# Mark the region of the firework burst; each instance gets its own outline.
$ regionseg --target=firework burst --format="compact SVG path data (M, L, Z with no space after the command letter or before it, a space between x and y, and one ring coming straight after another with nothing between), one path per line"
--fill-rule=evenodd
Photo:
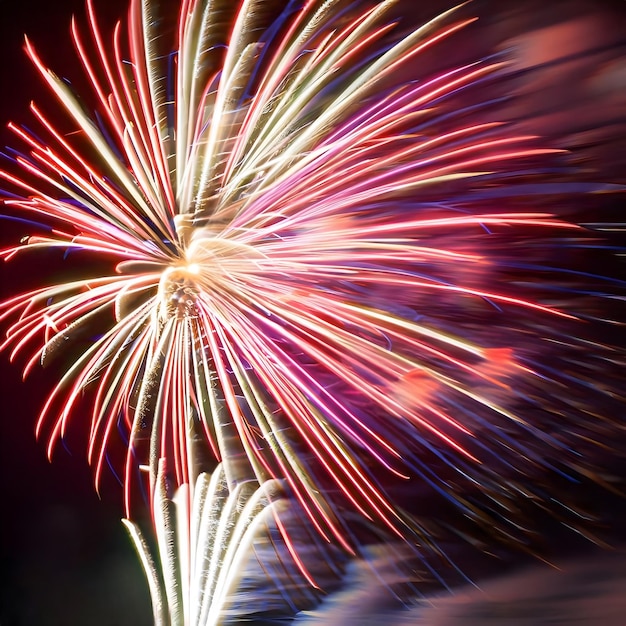
M232 12L228 2L182 1L171 41L164 34L150 2L131 1L126 35L118 23L110 43L100 30L90 1L88 39L73 22L71 34L100 112L93 116L26 42L27 53L76 129L71 135L61 133L39 107L31 107L40 131L11 126L26 148L1 175L12 192L5 204L52 228L2 252L3 257L55 248L103 257L116 271L64 282L16 296L2 304L2 318L14 319L3 347L28 355L25 374L86 329L105 327L56 385L41 413L36 431L48 435L50 455L88 389L93 401L88 454L100 482L108 444L120 426L130 435L124 474L127 510L139 468L149 468L151 499L158 490L159 462L167 458L172 489L197 483L199 457L224 460L225 482L232 491L243 481L283 480L318 533L352 551L355 542L342 511L350 510L397 535L428 538L428 531L399 509L382 483L414 481L443 495L468 516L510 535L521 526L511 503L526 487L501 478L546 469L592 475L580 450L603 444L613 430L580 397L612 351L596 340L593 355L571 375L565 364L576 363L592 344L578 335L578 320L599 316L571 306L571 293L598 300L602 294L583 290L583 276L550 259L555 248L566 252L595 239L596 235L542 207L548 198L557 207L572 190L567 184L545 186L544 162L565 176L561 153L493 118L494 98L485 96L507 72L503 58L491 58L409 79L412 64L475 21L458 6L406 35L389 14L394 3L292 2L276 12L264 2L244 1ZM491 496L491 513L465 498L465 485L479 482ZM554 368L544 359L562 345Z

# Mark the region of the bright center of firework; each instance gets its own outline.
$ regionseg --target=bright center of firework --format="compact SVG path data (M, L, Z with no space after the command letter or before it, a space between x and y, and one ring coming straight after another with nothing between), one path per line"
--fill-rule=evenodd
M159 287L159 314L163 322L172 318L181 319L197 316L198 299L202 298L206 303L219 294L232 289L237 276L251 270L263 255L249 245L219 236L213 231L206 229L198 229L191 237L184 253L184 257L164 271L161 277Z
M165 271L161 278L159 287L160 303L160 316L164 319L193 317L197 316L197 301L199 290L196 280L199 273L199 268L196 263L188 266L172 267Z

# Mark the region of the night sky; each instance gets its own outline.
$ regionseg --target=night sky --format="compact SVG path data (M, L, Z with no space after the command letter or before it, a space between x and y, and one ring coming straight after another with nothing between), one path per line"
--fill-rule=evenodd
M100 499L96 494L80 431L57 449L51 464L45 456L45 443L34 440L35 419L48 391L62 370L63 360L45 370L37 370L23 383L19 363L10 366L5 352L0 355L0 489L2 505L0 544L0 626L148 625L152 622L149 597L138 560L119 520L122 515L121 489L111 475L105 480ZM9 120L30 125L29 100L44 104L49 99L21 47L26 32L47 64L62 75L64 67L77 76L81 74L69 36L69 18L74 13L84 19L83 0L0 0L0 145L18 144L5 126ZM42 283L42 275L51 275L61 266L62 260L41 258L0 264L0 299ZM626 91L626 70L623 64L614 81L592 110L576 110L563 122L562 133L575 132L570 120L587 114L587 128L593 128L602 116L618 115L614 90ZM626 151L624 137L602 138L589 157L595 165L606 162L605 172L625 179ZM564 20L557 10L538 11L542 2L516 2L529 14L519 11L519 33ZM599 491L599 508L609 512L603 527L611 543L622 544L623 505ZM626 33L623 2L569 3L569 7L580 6L583 15L588 15L589 7L596 6L598 15L610 15L616 32ZM126 1L95 1L104 31L115 17L124 15ZM28 226L0 220L1 244L13 243L32 231ZM580 99L573 73L567 80L568 89L555 96L553 107L576 105ZM529 95L525 101L539 131L545 130L546 116L536 96ZM582 544L553 530L546 543L563 543L562 556L568 557ZM478 1L479 13L487 10L486 29L509 28L488 8L499 3ZM605 36L614 37L609 28Z

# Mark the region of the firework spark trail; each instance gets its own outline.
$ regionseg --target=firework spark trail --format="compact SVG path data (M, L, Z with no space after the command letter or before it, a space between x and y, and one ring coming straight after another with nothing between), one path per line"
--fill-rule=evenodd
M315 581L322 583L326 592L338 587L346 557L335 548L320 543L320 538L311 525L305 523L284 493L280 481L270 480L260 485L253 480L240 482L235 489L229 488L224 464L219 464L211 475L199 474L190 499L186 484L170 499L163 459L158 470L158 486L155 493L156 549L153 554L138 525L124 520L140 555L149 583L153 604L155 625L176 624L202 625L231 623L260 616L278 618L291 617L300 610L318 605L322 592ZM155 565L157 555L160 568Z
M477 105L474 123L454 103L500 79L506 67L502 61L485 60L398 85L396 77L408 63L471 24L457 7L405 36L394 35L397 25L384 17L392 1L369 8L337 1L288 6L273 29L260 1L240 3L226 43L222 23L228 11L222 3L182 2L175 48L177 61L171 93L152 5L132 0L127 39L118 23L109 47L88 1L91 42L87 45L73 21L72 36L101 113L96 123L67 85L46 67L27 40L27 53L79 132L65 137L36 106L31 107L45 138L11 125L29 153L15 156L17 167L0 174L16 194L4 204L53 226L52 231L2 251L3 257L44 249L84 250L111 261L117 272L37 289L2 303L0 319L14 319L2 347L31 354L24 372L113 308L116 320L78 359L55 387L41 413L36 431L48 434L50 455L87 388L94 392L88 454L99 483L110 441L120 421L131 433L124 474L127 510L138 465L150 465L154 497L159 460L167 458L175 486L195 484L192 437L201 435L217 460L242 458L224 467L231 490L251 473L258 482L283 478L319 533L351 549L341 512L346 507L404 537L419 527L398 511L381 485L379 466L400 481L419 476L470 515L491 521L419 458L424 451L463 477L493 483L501 517L508 521L507 490L496 478L503 467L552 467L555 455L566 465L569 442L526 420L518 404L543 410L546 425L561 419L563 406L590 421L592 412L567 400L568 390L586 385L585 376L562 377L540 366L542 345L562 341L579 312L568 308L547 280L504 282L531 241L528 265L536 274L548 271L537 248L593 236L536 205L542 179L535 165L562 153L497 121L485 121L490 102ZM506 202L476 200L481 190L517 188L521 196ZM477 326L473 315L481 310L500 317L492 329ZM559 387L558 400L543 402L545 381ZM544 192L560 198L568 192L567 184ZM571 276L555 269L550 280L567 281ZM568 340L577 355L583 341Z

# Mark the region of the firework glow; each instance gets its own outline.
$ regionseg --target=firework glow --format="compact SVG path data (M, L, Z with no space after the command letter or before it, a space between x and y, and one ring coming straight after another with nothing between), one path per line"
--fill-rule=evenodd
M38 130L10 124L22 147L1 174L6 210L50 227L0 252L3 258L61 252L78 267L72 278L18 295L0 304L0 316L9 330L1 347L24 362L24 375L89 336L88 344L53 388L38 417L37 435L46 439L48 456L71 427L84 428L85 401L89 403L88 454L98 487L121 430L129 440L122 473L127 517L132 518L145 488L156 529L171 528L165 512L174 493L187 539L177 556L167 556L173 540L159 536L162 564L175 578L164 592L153 572L152 591L184 623L217 623L254 528L288 494L317 539L354 555L361 541L351 519L424 550L438 550L436 535L417 513L397 505L396 495L409 487L430 492L507 543L529 531L515 499L543 502L542 489L519 478L551 471L565 480L605 480L595 470L596 456L609 448L616 426L595 410L599 398L620 395L608 376L605 388L592 384L606 364L623 362L620 350L588 329L619 321L603 303L624 288L619 282L567 267L575 251L598 243L601 233L569 218L566 209L573 195L620 191L610 184L571 182L566 152L498 117L498 86L510 73L506 54L428 71L418 62L474 26L471 4L456 6L407 33L392 0L375 4L308 0L270 8L268 3L181 0L175 27L166 30L152 3L131 0L126 27L118 22L111 35L101 31L92 0L87 0L88 29L72 22L70 33L92 93L81 96L46 66L29 39L25 50L72 128L63 131L40 106L31 106ZM233 551L209 557L211 572L191 573L198 540L202 556L214 549L192 526L213 523L238 537L220 542ZM312 586L319 584L275 514L273 520L283 532L282 554ZM164 597L186 579L200 581L214 605L193 599L205 591L183 588L180 598ZM137 526L127 521L148 572L154 568ZM582 517L565 498L554 496L556 515ZM478 484L490 503L481 507L466 493ZM111 269L95 275L81 259L95 259Z

